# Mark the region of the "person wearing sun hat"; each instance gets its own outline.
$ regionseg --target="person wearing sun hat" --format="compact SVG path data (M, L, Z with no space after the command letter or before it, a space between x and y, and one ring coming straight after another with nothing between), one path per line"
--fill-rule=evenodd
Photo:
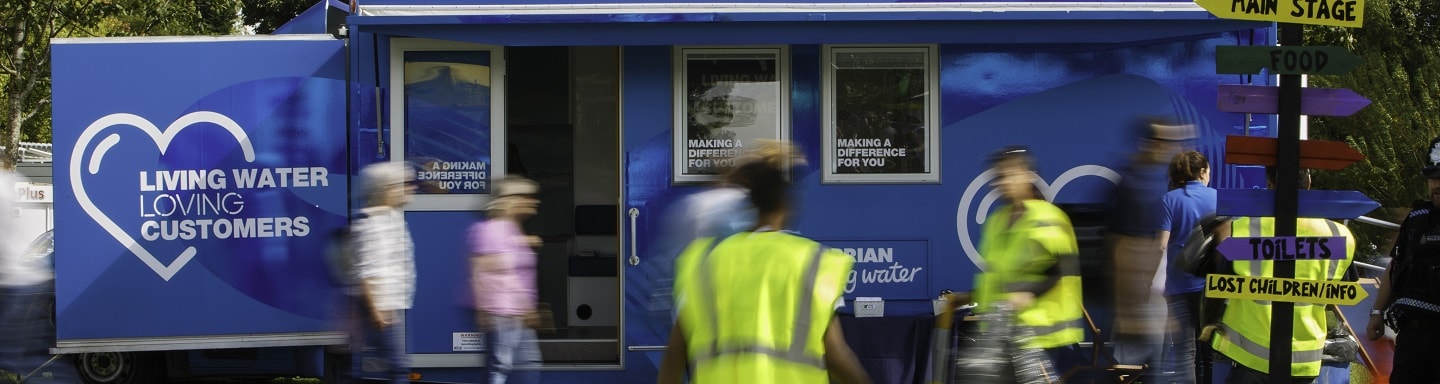
M521 225L523 221L537 214L540 201L537 197L539 185L531 180L515 176L510 176L496 182L489 200L484 206L488 219L473 224L468 231L467 244L471 266L470 282L477 323L484 334L487 346L486 383L497 384L512 382L538 382L536 368L541 358L535 330L540 324L541 316L538 306L537 269L538 262L535 249L542 245L539 237L526 235Z
M1399 235L1391 252L1392 261L1380 278L1380 285L1370 314L1367 335L1372 341L1384 335L1384 327L1389 326L1397 332L1390 383L1411 383L1434 382L1434 367L1440 364L1440 354L1433 353L1432 346L1440 343L1440 221L1440 215L1433 215L1436 201L1440 201L1440 137L1435 137L1422 151L1424 159L1422 173L1426 180L1427 199L1415 201L1411 211L1401 225Z

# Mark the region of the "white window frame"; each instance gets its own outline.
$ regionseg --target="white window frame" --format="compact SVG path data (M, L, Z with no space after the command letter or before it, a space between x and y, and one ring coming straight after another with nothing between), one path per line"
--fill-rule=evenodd
M776 130L773 140L790 140L792 114L790 109L791 75L789 47L784 45L762 45L760 46L676 46L673 51L673 71L674 77L673 92L672 167L672 176L675 184L711 182L719 179L721 175L688 175L683 173L686 167L687 111L688 104L686 99L687 83L686 52L697 52L723 54L728 53L754 54L759 53L772 53L776 55L776 78L780 88L777 97L777 119Z
M500 46L415 38L391 38L390 43L389 73L390 141L390 162L405 162L406 125L404 57L406 52L417 51L487 51L490 56L491 127L490 138L490 187L505 176L506 165L505 70L504 48ZM481 209L488 198L488 194L468 194L415 194L405 209L409 211L472 211Z
M931 44L918 45L902 44L898 45L828 45L823 47L821 57L822 119L822 183L875 183L908 184L939 183L941 179L940 155L941 131L939 113L939 50L937 45ZM834 55L838 52L920 52L926 54L926 92L924 104L927 109L925 114L926 140L925 144L928 173L889 174L837 174L835 119L835 69L832 64Z

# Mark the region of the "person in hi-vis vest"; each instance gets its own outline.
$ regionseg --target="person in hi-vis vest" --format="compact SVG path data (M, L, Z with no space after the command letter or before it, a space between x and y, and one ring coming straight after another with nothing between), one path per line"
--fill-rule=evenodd
M785 169L789 161L769 161L763 158L746 162L733 171L748 179L750 201L758 214L755 228L726 237L696 239L676 260L674 292L678 312L660 369L658 383L682 383L688 367L692 383L714 383L831 383L870 383L857 358L845 341L835 311L843 303L842 296L854 260L846 254L784 230L793 204Z
M1214 351L1233 362L1225 383L1268 383L1272 309L1270 301L1239 299L1227 299L1218 324L1214 324L1215 332L1209 339ZM1312 383L1321 371L1323 350L1327 334L1326 305L1296 302L1294 307L1293 334L1290 339L1291 359L1290 376L1294 383ZM1332 252L1341 253L1330 259L1289 261L1295 265L1294 280L1341 280L1352 262L1355 246L1352 234L1345 226L1330 220L1311 218L1298 218L1296 225L1296 237L1323 237L1338 236L1347 239L1343 248L1335 247ZM1274 237L1274 217L1240 217L1218 227L1215 232L1217 245L1229 237ZM1234 275L1245 276L1273 277L1274 261L1235 261L1231 263ZM1302 170L1297 185L1299 189L1310 189L1309 171ZM1273 167L1266 169L1270 187L1274 186L1275 172Z
M974 294L978 311L990 310L996 302L1008 302L1018 310L1018 323L1032 328L1035 336L1028 346L1045 350L1059 376L1079 362L1078 344L1085 336L1079 324L1083 316L1077 240L1069 218L1061 209L1046 201L1036 186L1037 176L1033 158L1028 149L1016 146L1003 149L990 157L989 164L995 175L992 185L1001 192L1004 204L989 214L983 227L978 249L986 264L976 280Z

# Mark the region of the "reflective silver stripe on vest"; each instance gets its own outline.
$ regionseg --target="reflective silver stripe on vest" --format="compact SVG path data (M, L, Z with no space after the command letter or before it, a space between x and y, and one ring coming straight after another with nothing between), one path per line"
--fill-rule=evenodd
M813 256L808 262L802 278L802 284L797 291L800 295L797 308L797 318L796 323L797 327L792 334L789 355L798 356L803 356L807 345L806 341L811 330L812 316L814 311L812 309L814 298L813 290L820 267L822 257L827 247L819 245ZM820 360L819 368L824 369L823 360Z
M1047 336L1071 328L1078 328L1079 324L1078 320L1073 320L1069 321L1061 321L1051 325L1043 326L1029 326L1034 331L1036 336Z
M1338 257L1332 254L1328 264L1331 280L1341 280L1345 271L1340 270L1340 262L1348 257L1347 251L1349 239L1344 237L1345 242L1340 248ZM1334 237L1340 237L1341 235L1337 223L1331 220L1324 220L1329 229L1329 236Z
M1262 223L1263 219L1258 217L1251 217L1249 220L1249 228L1250 232L1248 234L1249 237L1259 237L1264 236L1262 228ZM1263 272L1262 263L1258 261L1250 261L1251 276L1264 276Z
M756 345L738 345L713 349L694 358L697 363L703 361L728 355L743 354L747 353L763 355L793 363L805 365L817 368L822 370L826 369L823 359L807 356L802 353L795 353L792 351L780 351L772 348Z
M709 311L708 315L715 339L710 342L710 346L693 358L694 364L727 355L743 353L751 353L764 355L794 363L815 367L822 370L826 368L823 358L805 356L806 342L811 326L813 296L811 290L805 289L815 285L823 252L829 248L820 245L814 255L809 261L802 277L798 310L797 326L788 351L780 351L770 347L758 345L735 345L719 346L721 332L717 290L710 272L708 261L721 240L716 240L703 255L697 266L699 283Z
M716 238L701 257L696 266L697 276L699 280L698 284L700 288L702 296L699 301L707 307L707 315L709 318L709 323L715 330L719 329L719 319L718 299L708 263L714 250L725 238ZM713 351L717 349L719 334L718 332L713 332L715 339L710 341L711 345L706 350Z
M1268 360L1270 352L1268 348L1250 340L1242 334L1236 331L1228 325L1223 323L1217 324L1222 332L1222 337L1239 347L1247 353ZM1316 350L1298 350L1292 351L1291 358L1292 364L1318 363L1321 359L1323 350L1318 349Z

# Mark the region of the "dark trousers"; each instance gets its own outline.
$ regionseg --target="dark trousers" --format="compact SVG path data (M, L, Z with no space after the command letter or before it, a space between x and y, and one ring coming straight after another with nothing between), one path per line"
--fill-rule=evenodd
M1045 352L1050 359L1053 367L1057 372L1057 376L1065 374L1078 365L1079 365L1083 358L1077 345L1073 345L1046 349Z
M1393 368L1390 379L1391 384L1428 383L1436 383L1437 379L1437 367L1440 367L1440 353L1436 353L1435 346L1440 344L1440 321L1428 319L1422 320L1401 321L1400 327L1397 331L1396 344L1393 359Z
M1268 373L1263 373L1249 368L1243 365L1235 364L1230 370L1225 380L1225 384L1270 384ZM1315 382L1316 377L1302 377L1300 378L1292 378L1289 383L1296 384L1311 384Z
M1194 383L1199 381L1197 374L1198 370L1197 353L1199 347L1197 340L1200 334L1199 320L1199 308L1203 292L1193 292L1167 296L1169 316L1177 325L1167 337L1166 345L1164 372L1175 372L1166 382L1183 383Z
M28 383L79 383L74 366L67 357L52 358L49 352L55 338L55 329L51 321L54 296L53 283L45 283L31 286L13 287L0 286L0 369L28 377L21 382Z

